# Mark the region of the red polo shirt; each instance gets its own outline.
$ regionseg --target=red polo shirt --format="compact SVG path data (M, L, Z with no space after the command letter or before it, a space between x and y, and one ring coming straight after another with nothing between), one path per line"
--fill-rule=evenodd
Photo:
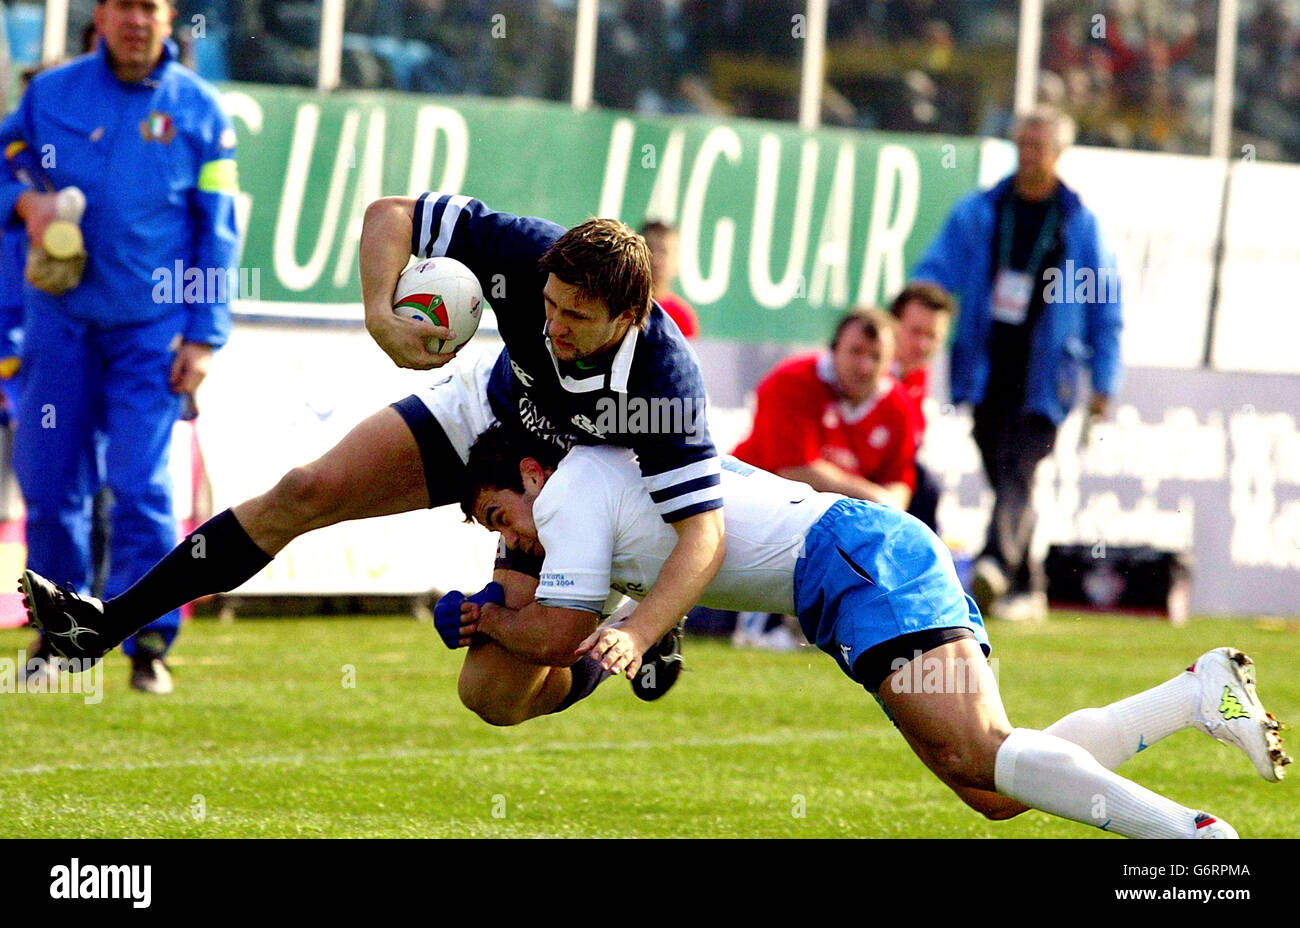
M757 386L757 406L751 435L734 450L735 457L772 473L824 459L847 471L882 485L899 482L915 489L916 431L912 403L902 383L886 377L887 388L856 407L843 401L834 386L828 351L791 357L777 365Z
M698 333L698 320L695 312L692 307L681 298L674 294L669 293L664 298L657 298L657 301L664 310L674 321L687 339L694 339Z

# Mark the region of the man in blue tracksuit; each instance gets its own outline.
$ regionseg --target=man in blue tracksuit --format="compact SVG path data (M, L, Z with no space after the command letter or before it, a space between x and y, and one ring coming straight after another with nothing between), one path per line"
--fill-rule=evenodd
M116 500L112 521L112 562L105 592L120 593L175 545L177 537L167 465L172 430L185 394L192 394L206 375L211 353L225 342L230 329L231 270L237 255L235 136L214 89L178 63L170 37L175 10L166 0L99 0L94 15L100 42L95 52L36 76L17 108L0 127L0 147L20 138L37 154L55 187L81 187L87 203L81 223L88 259L80 285L59 296L24 286L23 394L18 408L14 463L27 507L28 566L86 592L91 580L89 487L94 485L96 427L108 437L103 475ZM126 643L136 689L167 692L172 684L162 659L179 629L179 613L171 612ZM39 243L54 214L54 194L29 190L6 173L0 181L0 221L25 225L30 241Z
M975 565L972 592L982 612L1007 619L1044 618L1047 604L1042 566L1029 552L1035 521L1031 501L1034 473L1040 461L1052 450L1059 427L1075 403L1081 373L1087 368L1091 382L1090 417L1104 418L1121 380L1119 339L1122 323L1118 273L1113 255L1103 246L1097 218L1057 176L1056 165L1073 132L1069 119L1045 107L1021 119L1015 132L1020 161L1016 172L989 190L970 195L958 203L914 271L912 278L936 282L961 299L950 356L952 402L973 404L974 436L995 500L984 549Z

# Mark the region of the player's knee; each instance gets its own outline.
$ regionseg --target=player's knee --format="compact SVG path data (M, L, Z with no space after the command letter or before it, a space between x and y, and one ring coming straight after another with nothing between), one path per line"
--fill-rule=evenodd
M520 724L527 719L526 715L509 707L504 707L487 702L468 706L478 717L487 724L499 727L510 727Z
M296 522L307 522L331 505L331 501L338 502L337 488L319 468L309 465L296 467L287 472L276 485L271 494L274 507Z
M1019 815L1026 810L1025 806L1015 800L996 794L982 793L976 796L969 796L963 797L969 806L989 820L994 821L1004 821Z
M515 707L498 705L490 702L483 702L469 707L481 720L490 725L501 727L509 727L519 725L530 717Z
M1003 739L993 734L967 739L954 739L933 743L927 747L930 760L944 781L958 787L987 791L995 790L994 772L997 749Z
M991 777L984 775L977 762L975 752L966 747L955 744L943 744L932 750L932 756L942 778L947 782L960 787L985 790L992 788Z
M458 695L463 705L485 722L491 725L502 727L517 725L526 720L527 716L513 703L501 698L501 693L491 685L490 681L467 664L462 670L458 683Z

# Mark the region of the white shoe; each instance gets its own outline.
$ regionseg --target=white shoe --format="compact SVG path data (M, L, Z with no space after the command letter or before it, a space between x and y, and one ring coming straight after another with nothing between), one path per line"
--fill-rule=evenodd
M782 625L760 635L754 636L749 639L748 646L760 650L776 652L790 652L798 650L803 644L786 626Z
M976 560L972 568L971 595L983 616L990 614L998 600L1005 595L1010 583L998 562L991 557L985 556Z
M168 695L174 691L174 684L168 668L162 658L150 655L141 656L138 652L132 660L132 672L130 684L136 690L156 695Z
M1232 826L1206 813L1201 812L1196 817L1194 839L1239 839L1238 834Z
M1285 766L1292 761L1283 749L1279 722L1264 709L1257 695L1253 660L1236 648L1222 647L1205 653L1187 670L1200 680L1200 692L1195 724L1202 731L1219 741L1236 746L1248 755L1262 777L1271 783L1283 779Z
M1046 594L1042 592L1027 592L1006 597L997 603L992 614L995 619L1013 622L1041 622L1047 618L1048 604Z

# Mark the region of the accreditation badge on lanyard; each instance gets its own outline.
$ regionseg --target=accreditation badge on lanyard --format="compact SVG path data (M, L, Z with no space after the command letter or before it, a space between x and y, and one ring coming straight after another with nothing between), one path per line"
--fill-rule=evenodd
M994 321L1016 326L1024 325L1032 301L1034 285L1045 257L1054 239L1058 223L1058 210L1055 203L1049 208L1025 269L1021 271L1012 270L1010 266L1011 244L1014 232L1014 210L1009 196L1003 203L1000 216L999 260L992 293L992 316Z
M1000 268L997 272L993 288L992 311L994 321L1017 326L1024 324L1032 296L1033 279L1026 273Z

